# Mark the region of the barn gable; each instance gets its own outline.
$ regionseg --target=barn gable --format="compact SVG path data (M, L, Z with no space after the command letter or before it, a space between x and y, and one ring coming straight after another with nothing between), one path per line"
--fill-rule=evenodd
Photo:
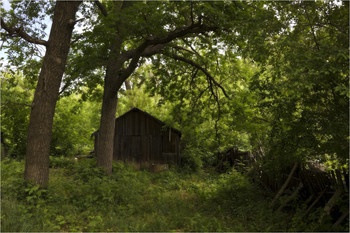
M129 162L141 167L150 167L156 164L168 164L170 163L180 165L180 142L181 132L171 127L167 127L166 124L148 113L136 108L132 109L116 119L115 130L114 155L113 159L118 161Z

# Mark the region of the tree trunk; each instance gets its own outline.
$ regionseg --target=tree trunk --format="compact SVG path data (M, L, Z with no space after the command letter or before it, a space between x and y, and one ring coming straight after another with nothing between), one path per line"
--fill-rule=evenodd
M34 96L30 118L28 131L25 169L25 179L41 186L47 186L49 179L49 160L50 144L52 129L53 119L60 86L70 46L70 40L74 26L75 16L81 1L57 1L55 8L52 25L44 59Z
M108 174L112 174L112 168L113 154L114 144L115 122L117 102L117 93L123 82L118 74L120 73L121 65L118 60L120 53L122 42L118 36L116 35L114 43L109 56L109 61L106 70L106 74L104 84L104 90L102 106L101 115L100 128L98 134L98 139L96 145L95 151L97 159L97 166L104 169Z
M104 88L104 93L103 98L101 115L100 128L98 133L97 148L95 148L96 155L97 159L97 166L102 168L106 170L107 174L111 174L112 172L113 151L114 145L115 120L116 113L117 99L117 95L113 94L113 90L109 87L108 88L109 83L106 78Z
M114 37L114 41L111 41L111 49L109 54L104 83L104 89L100 124L100 128L98 134L98 140L96 141L96 145L95 152L97 160L97 166L105 170L108 174L112 174L112 166L114 145L115 123L117 103L117 95L118 91L125 80L120 79L120 72L123 64L120 60L120 54L123 42L118 33L119 29L117 28L122 27L122 19L115 25L116 33ZM122 9L126 7L131 4L128 2L115 2L115 13L119 14Z

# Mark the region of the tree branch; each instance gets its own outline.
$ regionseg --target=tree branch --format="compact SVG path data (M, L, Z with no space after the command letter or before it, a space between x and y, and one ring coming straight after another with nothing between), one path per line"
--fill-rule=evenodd
M173 48L178 50L182 50L192 54L196 54L196 53L186 48L180 46L174 45L175 46L170 46Z
M32 105L28 104L15 102L9 101L8 101L4 103L1 104L5 106L8 105L19 105L28 107L32 107Z
M175 39L180 38L193 33L203 33L209 31L214 31L218 28L216 27L208 27L204 25L196 24L195 24L170 32L164 37L163 38L151 37L147 39L140 45L136 48L131 50L129 50L123 53L122 56L125 60L125 61L136 56L142 56L142 54L145 50L150 49L154 46L161 45L163 45L163 47L168 43L174 40ZM146 54L144 55L147 55L147 51Z
M169 54L163 53L164 55L172 58L175 60L183 61L184 62L191 65L192 66L197 68L203 72L206 75L210 82L213 82L216 86L220 88L226 97L229 98L229 97L226 92L224 88L219 84L209 72L209 71L200 65L189 59L173 54Z
M136 68L138 63L141 56L150 56L160 52L167 44L177 38L180 38L193 33L202 33L210 31L216 31L218 27L210 27L200 24L202 23L196 23L198 24L193 24L183 28L177 29L169 33L164 37L159 38L159 37L152 36L146 40L136 48L132 50L127 51L121 54L121 58L119 61L122 65L126 61L131 58L132 59L129 65L126 69L122 71L120 76L121 80L124 80L131 75L131 74ZM221 86L216 81L213 83L217 83L224 92L227 97L225 92Z
M98 7L102 14L106 17L108 16L108 13L106 9L103 5L102 3L97 0L94 1L94 2L97 7Z
M190 43L184 39L181 40L185 43L185 44L191 48L191 49L197 56L202 57L193 47L191 44L192 43Z
M124 82L126 90L131 90L132 88L131 81L129 80L125 80Z
M144 51L141 54L142 57L149 57L153 55L161 52L166 45L167 44L160 44L158 45L150 46L146 47Z
M73 41L72 40L70 44L73 45L78 41L84 37L83 35L78 35Z
M35 38L32 37L23 30L23 27L16 28L8 26L4 21L2 17L1 19L1 27L9 33L9 35L17 36L22 38L27 41L31 43L47 46L48 44L48 42L47 41Z
M308 21L309 25L310 26L314 41L318 51L319 49L320 51L320 44L318 42L318 40L317 40L315 31L310 19L309 15L307 11L306 5L302 5L305 7L303 7L305 12L306 17Z

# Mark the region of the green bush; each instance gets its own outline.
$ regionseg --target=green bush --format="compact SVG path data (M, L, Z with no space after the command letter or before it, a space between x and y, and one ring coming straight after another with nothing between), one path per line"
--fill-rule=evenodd
M64 168L68 167L74 163L74 159L61 156L59 157L50 156L50 160L49 167L52 168Z
M7 197L5 196L12 197L18 199L24 198L25 194L25 182L23 174L24 174L24 161L18 161L10 159L6 159L1 161L1 193L3 197Z
M204 154L200 150L195 148L187 147L181 154L181 160L182 170L188 172L198 172L202 167L202 154Z

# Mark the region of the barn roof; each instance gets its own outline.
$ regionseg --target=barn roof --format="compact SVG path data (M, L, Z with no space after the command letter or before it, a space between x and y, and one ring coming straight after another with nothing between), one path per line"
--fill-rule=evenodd
M119 116L116 120L125 116L131 112L139 112L153 119L162 125L166 126L176 133L181 137L181 135L182 135L180 131L172 127L166 125L166 123L162 121L148 113L139 109L140 108L133 107L135 108L133 108L120 116Z

